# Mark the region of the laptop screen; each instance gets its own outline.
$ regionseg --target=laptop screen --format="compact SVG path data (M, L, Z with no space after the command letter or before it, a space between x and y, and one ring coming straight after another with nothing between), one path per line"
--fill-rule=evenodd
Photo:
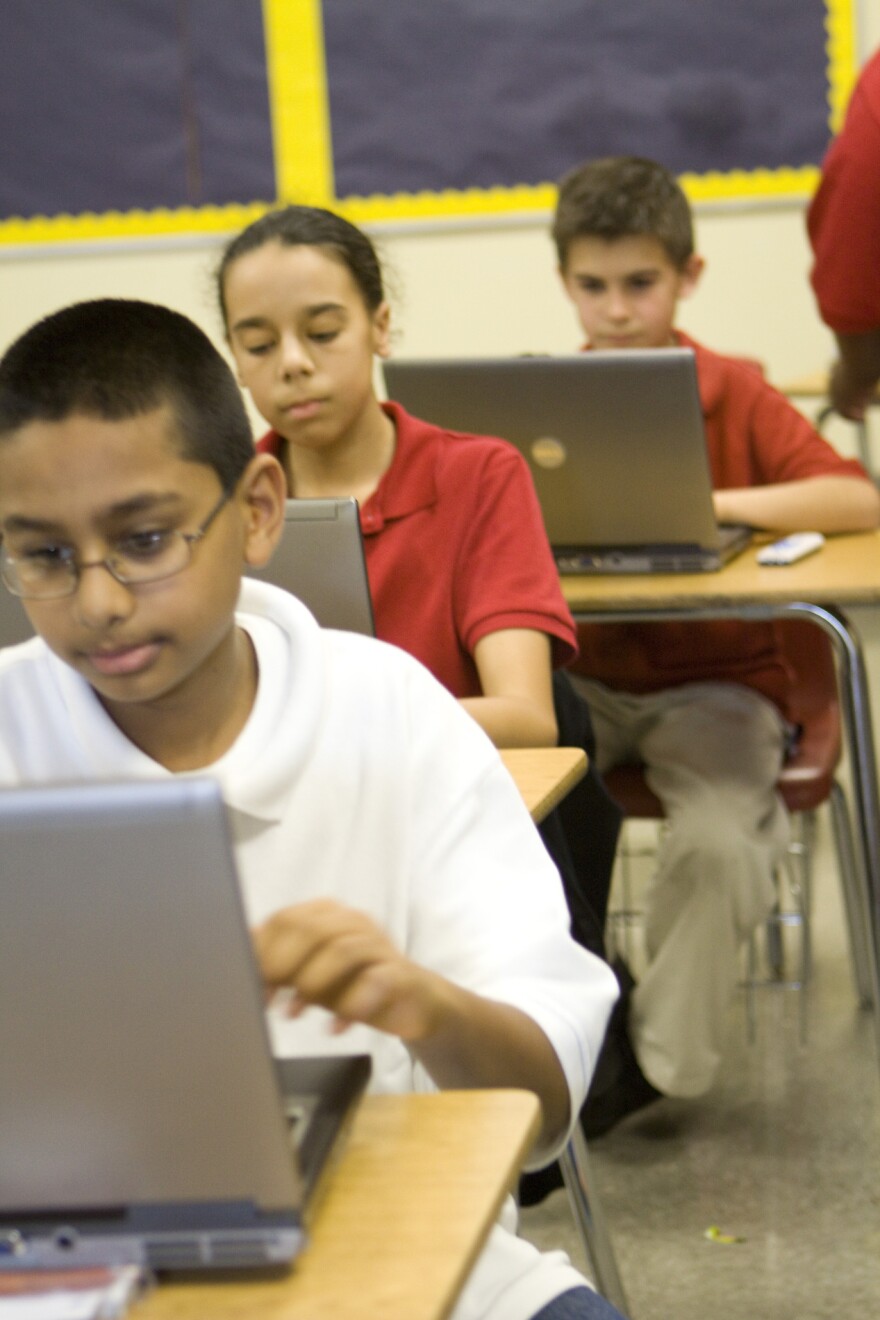
M284 588L303 602L323 627L375 635L371 598L359 521L357 501L350 498L332 499L292 499L287 501L283 536L269 564L259 570L249 569L248 573Z
M520 449L532 473L551 546L565 556L576 551L675 546L718 554L721 543L712 505L711 482L693 350L669 349L586 353L565 357L388 361L384 366L387 392L409 410L450 429L502 436Z
M0 794L0 852L4 913L0 928L0 1058L15 1065L0 1068L0 1205L1 1211L86 1210L142 1203L246 1203L269 1209L295 1210L301 1197L266 1029L261 988L254 964L219 787L209 779L177 778L152 782L83 784L7 790Z

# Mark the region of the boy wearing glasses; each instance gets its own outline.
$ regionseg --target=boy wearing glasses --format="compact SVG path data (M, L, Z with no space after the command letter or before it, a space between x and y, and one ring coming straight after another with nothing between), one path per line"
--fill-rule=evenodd
M0 571L7 588L20 596L39 638L0 652L0 787L70 779L155 778L171 773L210 774L223 786L259 968L273 1001L267 1010L276 1054L370 1052L375 1090L396 1092L434 1087L524 1087L537 1093L542 1103L541 1163L558 1151L583 1100L616 991L611 970L571 940L562 888L517 792L486 735L426 670L400 650L351 634L322 631L298 600L260 581L241 581L242 567L266 563L281 533L285 495L283 470L271 455L256 454L239 392L228 367L201 331L176 313L149 304L106 300L67 308L26 331L0 362ZM515 1235L512 1203L467 1282L456 1320L618 1316L558 1252L545 1257Z

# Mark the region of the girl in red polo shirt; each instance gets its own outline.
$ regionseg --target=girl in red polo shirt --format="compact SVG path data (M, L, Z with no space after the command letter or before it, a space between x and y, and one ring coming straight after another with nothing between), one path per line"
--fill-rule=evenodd
M621 815L596 771L589 711L560 668L576 657L576 632L561 590L530 473L518 450L501 439L452 432L413 417L394 402L380 402L374 388L374 359L388 355L390 314L377 254L365 233L324 209L293 206L267 214L229 242L216 273L220 308L240 382L271 429L258 444L281 459L292 497L353 497L358 499L377 635L415 655L464 706L499 747L552 745L558 741L584 746L591 758L588 775L540 827L544 842L559 869L571 908L573 931L582 944L603 956L606 909ZM556 1169L524 1179L520 1197L534 1202L559 1182Z
M456 695L499 747L550 745L557 741L551 673L576 655L575 628L562 594L528 469L516 449L502 440L450 432L408 415L398 404L380 402L373 387L374 360L388 354L390 313L376 252L365 234L331 211L295 206L267 214L236 237L225 250L217 276L221 310L240 381L271 428L259 443L282 460L293 497L354 497L358 500L378 636L414 654Z

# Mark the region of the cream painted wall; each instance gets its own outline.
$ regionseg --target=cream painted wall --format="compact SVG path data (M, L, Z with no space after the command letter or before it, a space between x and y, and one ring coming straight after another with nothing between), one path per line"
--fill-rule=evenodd
M581 336L558 282L547 217L529 224L420 232L388 229L375 234L389 277L396 328L395 352L412 356L575 350ZM715 347L760 356L774 380L783 382L829 361L831 340L816 316L807 279L809 260L801 204L783 207L697 214L697 240L708 266L694 300L682 306L681 324ZM101 296L132 296L164 302L190 315L217 339L221 333L214 309L211 274L220 247L215 241L204 241L183 248L160 244L60 252L23 252L0 259L0 348L4 348L26 327L41 316L74 300Z
M396 328L395 351L410 356L574 351L580 340L577 325L557 282L546 220L513 227L490 226L416 232L399 229L375 233L389 274ZM764 362L770 379L781 385L828 365L833 355L833 341L816 314L808 281L810 258L804 229L803 205L703 210L697 212L697 243L708 265L696 297L682 306L681 326L718 349L755 356ZM222 345L210 276L220 244L206 241L178 247L162 244L56 252L0 253L0 352L35 319L72 301L101 296L134 296L164 303L188 314ZM880 0L861 0L861 51L863 58L880 44ZM870 668L880 679L880 621L873 610L856 613L866 637ZM853 428L838 422L830 435L842 450L853 450Z
M395 324L394 352L408 356L574 351L580 340L579 330L558 283L546 216L518 225L489 225L426 230L400 228L374 231L389 277ZM816 314L808 279L810 256L804 225L804 203L760 208L731 207L697 211L697 243L708 264L699 290L681 309L680 324L712 347L761 359L772 382L783 385L825 367L833 358L833 340ZM140 297L166 303L188 314L221 344L223 337L214 305L211 274L221 243L205 240L175 245L164 243L0 252L0 351L37 318L75 300L107 295ZM859 0L861 57L880 46L880 0ZM842 449L853 450L853 428L837 422L830 433Z
M578 328L556 281L546 219L516 227L491 226L427 232L392 230L377 235L391 278L397 334L394 351L411 356L573 350L579 342ZM716 348L760 357L774 382L783 383L826 364L833 353L830 337L817 318L807 280L809 253L804 231L802 204L771 208L700 211L697 216L697 242L708 263L702 286L682 311L681 325ZM220 329L213 307L210 273L219 245L205 240L180 248L162 244L49 252L0 253L0 351L37 317L77 299L108 295L141 297L163 302L189 314L219 341ZM862 0L861 49L865 54L880 44L880 1Z

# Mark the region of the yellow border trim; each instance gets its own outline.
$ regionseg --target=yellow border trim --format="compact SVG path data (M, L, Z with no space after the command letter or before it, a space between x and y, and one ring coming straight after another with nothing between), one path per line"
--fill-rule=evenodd
M334 194L326 68L320 0L262 0L278 200L325 205Z
M829 127L834 134L841 128L846 107L859 70L857 51L857 29L856 0L826 0L826 22L829 88L828 98L829 108Z
M320 0L262 0L268 72L270 107L278 200L332 205L356 224L402 221L429 221L545 214L555 206L556 190L553 184L335 199L324 42ZM0 245L48 245L80 241L230 233L244 227L268 208L264 202L238 205L8 219L0 222ZM810 196L819 180L818 167L684 175L682 182L692 202L754 201ZM858 70L856 50L856 0L825 0L829 90L829 122L834 132L839 128Z
M355 224L368 224L386 221L509 215L534 212L546 213L556 206L556 186L551 184L503 189L432 192L343 198L336 205L336 209ZM818 183L819 167L811 166L798 169L761 170L683 176L681 182L691 202L767 199L809 195Z

